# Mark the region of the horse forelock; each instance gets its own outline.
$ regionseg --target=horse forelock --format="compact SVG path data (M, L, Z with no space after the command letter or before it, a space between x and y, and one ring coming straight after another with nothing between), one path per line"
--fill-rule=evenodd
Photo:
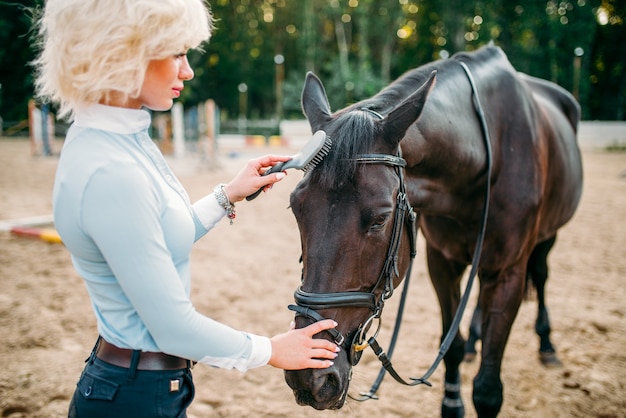
M373 148L376 136L376 125L370 114L360 110L351 110L339 115L332 123L332 129L329 134L332 141L332 147L330 151L312 173L313 180L326 190L335 190L345 184L353 181L358 165L356 159L358 155L370 152Z

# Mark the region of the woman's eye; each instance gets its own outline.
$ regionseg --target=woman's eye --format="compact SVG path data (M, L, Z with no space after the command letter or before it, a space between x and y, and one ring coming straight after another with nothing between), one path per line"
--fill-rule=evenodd
M186 55L186 53L184 52L178 54L177 55L176 53L175 58L179 59L185 57Z

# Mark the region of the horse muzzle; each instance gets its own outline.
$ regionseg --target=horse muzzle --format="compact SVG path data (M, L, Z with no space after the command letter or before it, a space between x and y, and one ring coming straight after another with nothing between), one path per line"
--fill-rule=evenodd
M328 368L322 369L309 369L285 371L285 380L288 385L293 391L296 402L300 405L305 406L310 406L317 410L334 410L342 408L345 402L348 390L352 369L346 352L342 350L334 361L334 365Z

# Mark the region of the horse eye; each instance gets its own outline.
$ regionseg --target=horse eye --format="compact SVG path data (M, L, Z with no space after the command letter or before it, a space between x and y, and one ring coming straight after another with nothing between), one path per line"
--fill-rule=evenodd
M374 217L371 222L369 230L371 231L375 231L379 230L383 228L387 222L388 218L389 220L389 215L385 214L386 215L379 215Z

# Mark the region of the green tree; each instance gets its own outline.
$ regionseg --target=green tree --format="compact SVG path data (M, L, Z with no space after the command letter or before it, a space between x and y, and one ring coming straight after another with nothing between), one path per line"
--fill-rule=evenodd
M210 98L215 100L226 119L239 118L241 99L245 98L248 105L243 110L249 119L284 117L301 117L300 96L305 73L312 70L323 79L333 110L370 96L407 70L437 59L445 58L456 52L476 49L491 41L502 47L517 70L556 82L577 95L582 106L584 119L625 119L626 59L625 0L494 0L488 1L383 0L210 0L217 27L204 53L191 52L189 57L196 74L180 99L187 107ZM30 43L31 19L26 8L41 5L44 0L23 0L20 4L0 2L0 113L5 120L16 121L26 118L26 103L32 96L32 74L27 64L34 58L34 49ZM237 90L243 82L248 87L244 97ZM277 56L285 57L281 65L274 62Z
M32 0L26 0L19 3L8 3L0 2L0 115L3 119L5 127L9 127L27 118L27 103L33 96L33 77L29 63L34 59L35 55L32 45L32 9L41 5L42 1Z
M590 56L589 84L583 82L583 86L589 86L588 112L587 116L591 119L605 119L626 120L626 29L625 25L626 15L626 5L624 0L602 0L601 5L595 9L597 25L589 56Z
M594 15L594 5L597 1L578 0L574 1L558 1L550 0L543 2L531 0L521 0L515 3L499 0L488 4L484 9L483 24L485 35L489 35L504 49L513 65L520 71L542 78L554 81L570 91L576 90L583 105L583 113L587 114L585 99L587 91L585 82L586 70L575 75L576 58L575 51L589 51L596 27Z

